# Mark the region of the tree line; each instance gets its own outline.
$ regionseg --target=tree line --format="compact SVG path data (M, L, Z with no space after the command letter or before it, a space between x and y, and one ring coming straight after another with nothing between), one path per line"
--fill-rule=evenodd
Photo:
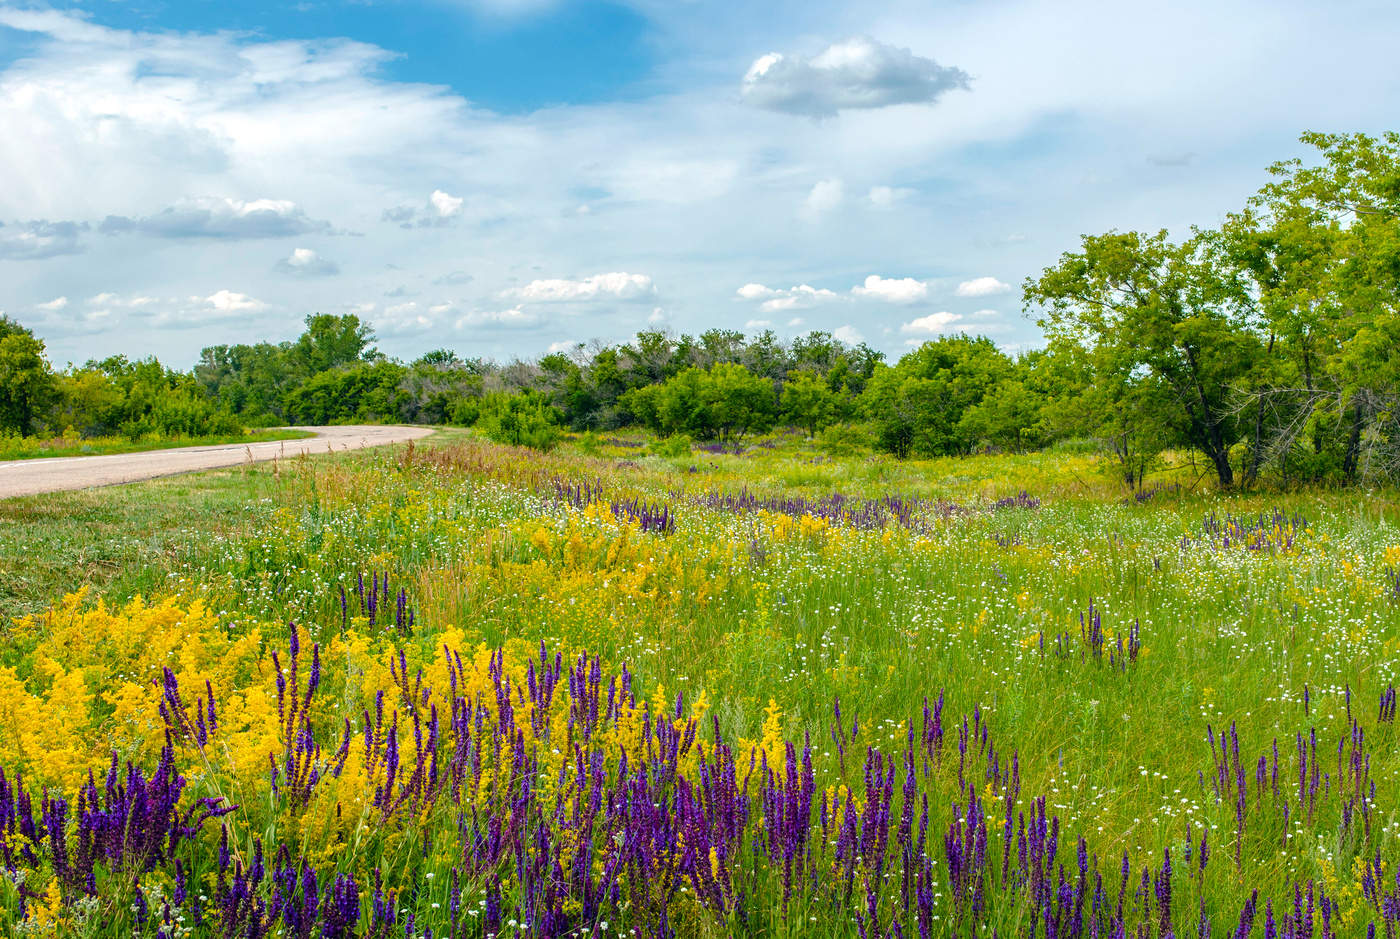
M1268 475L1283 483L1396 480L1400 470L1400 136L1304 134L1317 159L1276 162L1267 185L1216 228L1194 228L1178 241L1165 232L1114 231L1090 236L1023 285L1025 309L1045 334L1045 347L1009 356L986 337L953 334L928 341L893 363L865 344L849 344L820 331L783 342L769 330L753 336L718 328L693 336L650 330L623 344L592 343L530 361L497 363L438 349L406 364L380 354L371 329L355 316L312 315L297 341L207 347L189 373L119 356L55 372L43 357L43 343L13 320L0 318L0 433L214 434L235 426L376 421L478 425L497 440L550 447L564 430L599 431L639 425L660 435L726 443L785 424L836 446L862 443L904 458L1071 445L1098 446L1111 456L1127 485L1138 487L1169 450L1193 453L1222 487Z

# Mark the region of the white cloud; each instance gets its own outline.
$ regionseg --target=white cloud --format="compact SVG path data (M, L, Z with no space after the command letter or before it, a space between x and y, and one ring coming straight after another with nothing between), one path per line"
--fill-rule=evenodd
M870 188L867 197L870 204L877 208L889 208L913 194L914 190L908 188L894 187L883 185L878 185Z
M819 181L813 185L804 203L804 212L808 217L816 218L840 206L844 198L844 185L842 180L838 178L828 178Z
M931 335L943 333L961 318L958 314L945 311L941 311L923 316L901 325L900 331L904 333Z
M225 197L182 200L154 215L133 218L119 215L108 215L98 228L103 234L122 234L133 233L162 238L227 239L273 238L328 231L329 223L310 219L298 205L290 200L260 199L246 201Z
M925 299L928 294L928 284L910 277L895 279L872 274L866 277L863 285L852 288L852 294L859 297L880 300L886 302L903 304Z
M992 276L983 276L959 283L954 293L960 297L979 297L999 294L1008 292L1012 289L1010 285L1003 282Z
M124 297L114 292L103 292L89 298L86 302L89 307L111 308L133 310L149 308L162 302L157 298L143 295L133 295ZM190 298L191 302L198 303L204 302L198 296ZM178 303L174 299L167 303Z
M832 291L824 288L816 288L803 283L787 289L775 289L756 283L749 283L739 288L736 292L741 298L748 300L763 300L759 308L761 312L769 313L787 310L808 308L815 305L840 299L839 295Z
M429 197L430 204L440 218L451 218L461 213L464 199L459 197L455 197L441 190L434 190Z
M85 223L68 221L52 222L45 220L35 220L30 222L7 225L0 221L0 260L41 260L57 256L80 253L84 249L79 236L89 228Z
M337 274L341 271L336 263L321 256L312 249L298 247L289 256L278 261L275 267L278 272L298 276L328 276Z
M397 284L455 299L463 310L513 308L498 292L540 277L641 269L664 282L671 325L693 335L709 327L735 286L778 270L783 284L824 283L850 302L860 269L924 275L930 257L951 270L1000 270L1012 287L1086 230L1210 224L1265 180L1263 166L1307 150L1292 143L1301 126L1382 127L1400 86L1387 43L1400 27L1400 7L1373 4L1361 17L1313 5L1185 0L1170 18L1152 20L1162 43L1134 43L1147 14L1074 18L1049 0L945 6L887 5L874 13L809 5L775 26L767 47L814 57L828 42L805 39L865 18L880 37L978 72L974 94L945 94L933 110L906 106L844 110L836 121L789 120L741 101L733 68L728 95L699 64L742 47L730 19L701 4L640 0L665 34L679 38L656 65L675 78L636 95L501 114L480 107L429 71L422 82L401 81L390 51L326 36L290 41L253 33L180 30L157 14L142 31L103 28L70 13L17 11L0 0L0 19L35 31L19 38L23 55L0 59L0 178L26 183L0 188L0 253L48 260L0 261L3 303L20 313L63 292L73 305L48 319L70 323L98 291L188 298L228 285L274 305L262 319L232 317L217 331L163 332L113 306L117 332L95 338L74 329L49 345L54 361L81 360L114 348L188 364L203 344L293 336L302 311L338 311ZM366 234L329 243L308 233L269 245L214 238L99 237L91 230L106 216L146 219L190 196L294 202L310 218ZM956 280L929 289L948 303L912 310L865 300L845 314L811 315L813 329L849 322L897 347L901 322L951 304ZM301 244L339 261L344 278L307 281L275 274L273 264ZM574 328L484 335L472 354L527 357ZM793 218L815 181L843 177L845 201L819 225L793 227ZM1009 294L961 301L967 310L996 303L1003 320L965 317L970 325L1008 323L1008 340L1036 343L1035 326L1012 313ZM654 300L589 320L589 331L618 342L646 321ZM434 186L465 202L445 229L416 223L438 217L429 199ZM1189 174L1164 173L1146 163L1148 153L1199 152ZM869 193L874 184L919 186L905 202L880 212ZM411 360L437 337L381 342L388 353ZM413 231L375 222L383 208L413 206ZM459 269L477 276L470 286L434 287L433 278ZM784 322L793 314L760 312L761 296L737 315ZM69 227L18 237L34 218ZM783 68L771 64L763 83L772 92ZM1184 49L1196 65L1187 75L1174 65ZM1058 128L1055 147L1036 146L1050 126ZM1104 182L1093 190L1079 183L1091 171ZM1242 28L1258 41L1230 48ZM587 217L568 212L582 202L594 207ZM1293 67L1307 55L1319 68ZM444 330L460 314L440 314Z
M800 327L805 325L805 320L801 317L794 317L787 322L787 327Z
M750 319L744 325L744 329L748 331L759 331L771 329L773 325L772 321L761 319Z
M652 296L657 292L650 276L621 272L613 272L594 275L580 280L558 279L545 279L535 280L523 287L506 290L502 295L526 301L552 302L600 300L607 299L630 300Z
M987 318L996 317L1000 315L998 310L992 309L980 309L969 314L974 317Z
M910 50L881 43L863 35L833 44L812 58L769 53L755 60L742 80L742 96L746 102L767 109L815 117L828 117L848 109L870 109L906 103L931 104L949 90L969 87L970 77L960 69L941 66L934 60L914 55Z
M175 329L197 328L205 325L246 319L271 309L270 305L245 293L222 289L208 296L192 295L183 298L154 296L143 294L124 295L109 291L96 294L84 302L88 310L82 316L86 322L132 329L135 325Z
M36 304L36 308L43 310L56 312L65 309L69 303L67 296L59 296L50 301L42 303Z
M669 321L669 316L661 307L655 307L647 319L648 323L654 325L660 324Z
M203 299L203 303L211 309L220 313L251 313L262 312L268 308L267 304L246 294L223 289Z
M836 339L849 345L856 345L864 341L864 337L854 326L848 325L844 325L839 327L832 332L832 336Z
M523 328L538 325L543 321L538 315L523 310L519 306L508 309L493 311L472 311L459 316L454 325L459 330L477 327Z
M379 314L371 318L377 330L390 334L408 334L421 332L430 329L436 325L438 315L450 311L451 307L435 306L424 311L415 300L388 306Z

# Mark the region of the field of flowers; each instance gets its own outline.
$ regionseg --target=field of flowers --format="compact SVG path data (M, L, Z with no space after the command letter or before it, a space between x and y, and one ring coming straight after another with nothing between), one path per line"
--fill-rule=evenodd
M0 924L5 935L217 937L697 936L1394 937L1400 929L1400 781L1395 684L1400 666L1400 510L1391 494L1362 492L1229 495L1193 491L1187 468L1173 484L1124 500L1086 456L1060 453L923 462L828 457L792 439L746 450L663 458L624 438L542 455L471 440L288 464L237 534L195 538L154 595L132 599L75 593L45 612L8 624L0 654Z

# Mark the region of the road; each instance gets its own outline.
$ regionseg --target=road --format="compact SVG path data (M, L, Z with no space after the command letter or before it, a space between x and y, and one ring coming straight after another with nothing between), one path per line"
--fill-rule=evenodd
M188 447L123 454L77 457L40 458L0 462L0 498L127 483L164 476L270 460L387 445L422 438L434 432L428 427L353 425L301 427L297 429L315 433L316 437L292 440Z

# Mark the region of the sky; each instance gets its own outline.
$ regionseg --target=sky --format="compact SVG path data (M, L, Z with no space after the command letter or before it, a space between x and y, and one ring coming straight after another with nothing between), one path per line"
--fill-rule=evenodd
M1394 65L1400 6L1392 2L1179 0L1171 5L1079 0L767 0L347 0L94 0L41 4L0 1L0 310L41 335L56 366L120 352L187 369L206 345L295 338L309 312L354 313L374 326L380 350L407 360L436 347L506 361L594 341L623 342L641 329L774 331L783 338L819 329L897 356L932 336L960 331L986 335L1011 352L1036 346L1040 333L1022 309L1020 285L1094 231L1213 226L1263 184L1272 161L1307 154L1296 138L1305 130L1382 132L1400 126L1400 70Z

